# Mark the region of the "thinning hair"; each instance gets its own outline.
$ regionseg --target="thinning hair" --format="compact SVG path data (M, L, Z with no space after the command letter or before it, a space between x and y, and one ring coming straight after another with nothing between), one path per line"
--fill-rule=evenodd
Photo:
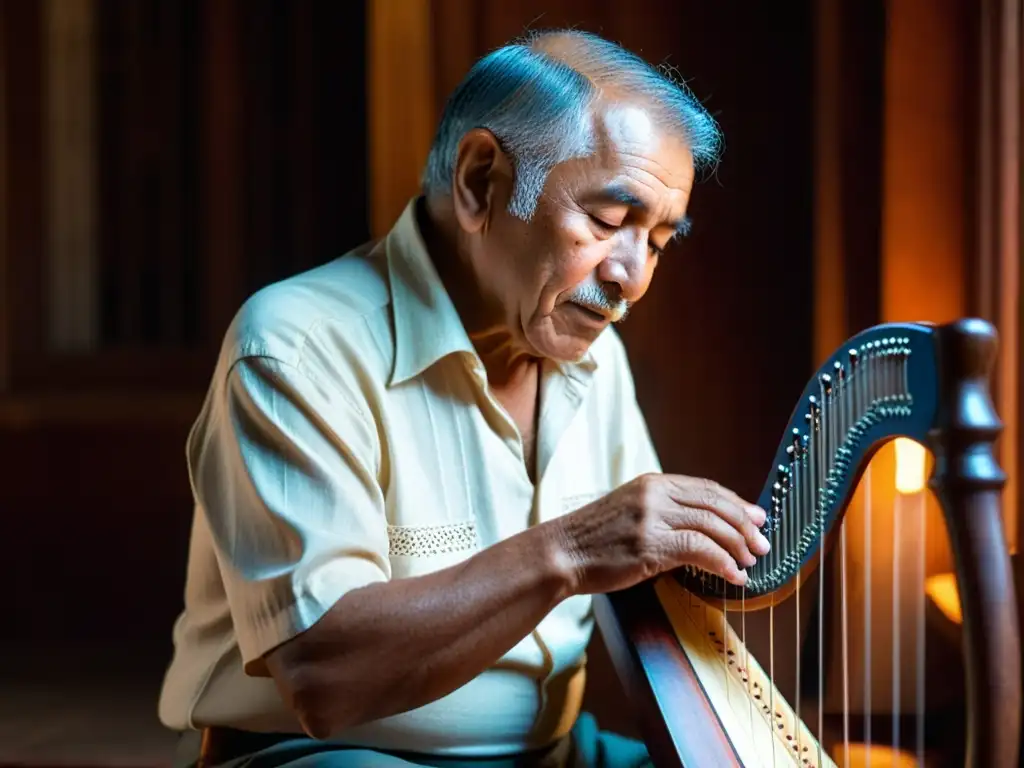
M591 108L599 96L612 90L647 106L688 144L697 172L717 163L722 138L716 122L671 68L654 66L620 46L590 33L573 30L538 32L497 49L477 62L451 95L446 103L421 181L424 193L451 195L459 143L467 132L480 127L491 132L511 161L515 177L509 212L527 221L531 218L551 168L562 162L591 154L596 149Z

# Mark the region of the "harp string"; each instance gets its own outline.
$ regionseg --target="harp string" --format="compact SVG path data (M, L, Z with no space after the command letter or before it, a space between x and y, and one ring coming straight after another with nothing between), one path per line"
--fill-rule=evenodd
M771 738L774 739L774 735L776 715L774 696L775 685L774 666L774 659L775 655L774 650L774 596L769 607L769 679L770 683L769 694L769 717ZM776 751L772 742L770 740L769 745L772 755L772 767L776 768Z
M892 641L892 683L891 687L892 697L892 748L894 753L898 753L900 741L900 701L902 672L900 668L901 617L900 612L900 566L901 520L900 498L898 492L893 516L893 540L892 617L893 636Z
M824 573L824 513L826 502L827 470L834 452L831 407L832 391L827 378L823 377L820 383L821 391L821 418L816 427L819 449L817 453L819 467L816 491L817 504L814 513L819 522L818 553L818 573L819 577L817 614L818 618L817 637L818 650L817 659L818 664L817 677L818 684L817 707L817 757L819 767L822 762L821 746L824 735L823 719L824 699L824 595L825 588Z
M798 573L796 585L796 621L796 629L794 642L795 648L796 670L795 709L795 715L798 720L802 719L801 706L801 638L800 629L801 625L800 618L800 579ZM801 729L797 728L797 749L800 750L802 739L802 734Z
M872 520L872 468L870 462L865 469L863 480L864 545L865 549L863 639L864 658L863 675L863 692L865 765L871 766L872 730L871 726L872 698L872 677L871 673L872 653L872 623L871 619L872 589L872 571L873 567L871 538ZM861 392L866 387L859 387L858 395L860 400Z
M739 671L741 680L744 684L744 688L747 694L749 723L749 733L753 739L754 733L753 704L753 695L750 689L749 654L746 632L746 607L745 602L746 590L745 586L741 593L741 643L743 647L743 669Z
M849 640L847 578L847 533L845 524L840 527L840 571L841 647L842 687L842 743L844 768L850 768L849 707ZM839 378L842 395L841 435L845 436L853 425L854 421L858 416L855 406L856 382L851 364L851 370Z
M847 590L846 548L846 533L845 526L840 529L840 583L842 660L842 714L843 764L846 768L850 767L849 704L849 654L848 631Z
M810 455L810 443L815 427L815 415L813 411L807 415L809 421L808 430L798 441L796 447L796 467L798 475L799 497L797 501L797 510L798 524L790 526L791 543L790 551L796 550L801 534L807 527L815 505L814 490L816 486L816 463ZM795 659L795 715L798 720L803 720L802 695L802 669L801 594L802 580L799 571L796 576L794 653ZM802 752L802 729L796 728L796 750L798 754Z
M730 635L727 630L728 626L728 603L723 601L722 620L722 625L721 630L724 643L725 652L722 656L723 671L727 702L730 707L732 706L731 700L729 680L729 672L728 668L730 653L729 641Z
M917 501L917 518L919 534L918 543L918 578L915 584L918 596L917 607L917 668L916 672L917 682L916 700L917 716L917 751L919 766L925 766L925 704L926 682L925 674L926 648L925 621L926 599L925 587L926 567L926 512L924 499L920 497Z

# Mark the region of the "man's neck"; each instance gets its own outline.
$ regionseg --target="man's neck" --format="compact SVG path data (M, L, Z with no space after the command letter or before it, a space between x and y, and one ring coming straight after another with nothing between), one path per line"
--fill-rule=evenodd
M517 336L494 303L487 301L488 293L480 283L458 235L458 228L449 201L439 198L427 198L417 211L420 228L431 260L451 299L471 341L487 372L489 384L496 389L514 389L536 381L537 358L530 355L517 344Z

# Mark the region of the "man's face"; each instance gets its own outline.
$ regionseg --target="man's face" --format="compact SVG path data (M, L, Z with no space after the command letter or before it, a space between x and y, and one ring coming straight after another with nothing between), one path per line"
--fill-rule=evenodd
M621 319L630 305L640 300L648 288L660 254L670 240L686 228L685 214L694 176L692 156L685 143L659 128L642 107L628 105L605 108L594 119L599 148L592 156L562 163L551 172L529 223L507 214L507 199L497 199L477 267L506 314L506 321L529 353L558 360L579 360L606 326Z

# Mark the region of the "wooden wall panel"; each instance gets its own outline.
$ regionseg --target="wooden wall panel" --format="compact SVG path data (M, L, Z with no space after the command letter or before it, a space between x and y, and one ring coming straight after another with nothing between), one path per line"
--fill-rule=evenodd
M971 28L974 33L974 66L968 70L973 76L969 95L974 107L974 121L967 127L973 129L974 143L967 158L974 166L974 183L967 187L971 199L968 206L973 218L968 246L973 258L967 286L969 311L994 323L1000 331L1000 352L994 380L996 407L1004 423L1004 432L997 449L1008 478L1005 494L1007 536L1014 550L1019 550L1020 515L1024 512L1024 485L1020 478L1024 463L1021 451L1020 397L1022 372L1020 296L1021 252L1021 112L1022 64L1021 31L1022 10L1020 0L979 0L977 17Z
M43 189L43 90L41 4L3 0L4 36L0 51L5 60L7 109L6 136L7 143L5 172L9 190L17 189L17 194L8 195L6 209L7 295L3 297L12 330L8 338L9 388L18 386L20 364L43 345L42 306L42 285L40 271L34 267L41 260L44 238Z
M98 292L96 297L101 313L96 348L156 346L167 348L197 345L198 328L189 299L197 295L199 276L195 267L200 249L198 235L200 101L199 96L199 2L191 0L170 4L134 3L127 5L111 0L96 1L98 79L95 86L99 99L97 127L96 162L100 168L100 218Z
M844 341L858 331L880 322L880 259L882 216L882 170L885 10L883 2L854 0L818 0L816 4L814 127L814 364L819 365Z
M10 303L11 280L8 245L8 223L7 219L9 205L8 194L9 180L7 155L8 91L7 81L9 76L8 58L5 54L7 43L7 0L0 0L0 41L3 45L0 49L0 396L6 391L9 385L10 369L12 322Z
M432 91L434 102L433 116L438 119L450 94L478 57L486 51L481 48L485 3L466 2L466 0L430 0L427 4L430 10L430 25L432 32L432 46L425 54L430 57L434 80ZM443 36L444 44L439 46L436 42Z
M201 152L204 193L202 212L203 243L206 252L216 256L205 261L205 284L202 311L211 328L226 328L244 296L243 269L242 156L236 138L242 129L239 39L237 0L210 0L203 7L202 79L200 95L203 105Z
M967 203L974 197L967 161L970 104L967 99L967 76L972 63L960 32L973 26L965 4L956 0L899 0L889 5L885 103L885 147L883 166L882 318L886 321L929 320L942 323L963 315L967 305L967 249L970 227Z
M365 114L365 50L361 6L275 0L229 0L119 3L108 0L78 0L77 27L93 33L51 46L41 9L64 6L5 2L5 63L20 72L8 97L19 105L5 125L5 151L17 146L16 159L5 171L23 193L6 208L16 225L6 233L14 290L5 308L20 331L9 353L12 387L17 393L145 388L190 389L203 384L193 371L211 364L225 329L245 296L266 284L339 255L367 238L365 123L351 116ZM67 350L51 341L76 337L90 328L88 349ZM68 63L72 55L95 63L94 71ZM65 119L62 105L74 105L81 118ZM80 322L68 314L82 306ZM66 84L73 75L83 87Z
M182 449L189 421L150 418L129 423L80 424L34 423L0 430L0 455L3 459L5 484L0 497L8 553L0 570L8 589L8 610L17 620L6 623L1 647L24 646L62 648L62 653L74 655L86 646L109 647L139 657L152 658L169 653L171 625L182 601L191 500Z
M311 230L316 246L303 264L311 265L338 255L371 237L370 220L367 102L368 44L365 32L366 11L362 4L331 3L310 3L314 12L311 36L315 46L317 76L313 83L314 92L313 133L315 144L305 144L313 169L314 219ZM339 30L345 31L343 44L339 39Z
M95 17L93 0L47 0L42 3L45 53L48 62L45 107L47 132L46 195L47 230L46 247L50 262L47 277L47 342L53 349L81 353L93 349L98 339L96 266L97 158L94 150L96 133Z
M368 148L373 170L370 178L371 230L375 238L387 233L419 188L419 178L428 153L436 121L434 88L433 49L447 45L448 34L433 28L430 4L422 0L371 0L368 5L367 29L368 51Z
M41 204L48 196L45 102L49 58L42 49L41 4L0 0L0 57L4 78L3 189L18 188L18 196L4 196L1 269L11 267L10 280L0 284L0 312L19 332L11 335L12 386L0 395L0 509L10 518L6 537L17 544L0 569L17 588L11 614L25 617L3 640L74 651L74 643L97 643L166 661L172 620L182 605L186 540L193 510L183 450L188 429L198 412L223 334L245 296L265 283L335 257L366 240L365 43L360 5L282 0L218 0L169 3L93 0L98 120L93 159L99 176L99 276L105 284L131 289L97 298L108 311L103 338L106 347L81 356L52 353L43 342L46 211Z
M272 282L323 263L364 242L369 237L367 196L366 47L363 5L281 0L250 0L235 7L237 94L238 121L232 140L241 152L236 180L240 221L240 273L237 282L244 296ZM225 329L211 326L210 332L219 335Z

